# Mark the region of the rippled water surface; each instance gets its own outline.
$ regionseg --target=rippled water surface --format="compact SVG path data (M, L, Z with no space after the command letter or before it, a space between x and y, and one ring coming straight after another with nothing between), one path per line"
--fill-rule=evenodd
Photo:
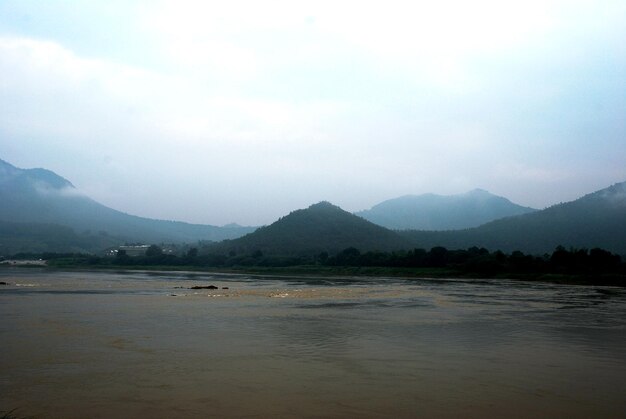
M0 299L0 411L17 408L19 413L42 418L331 417L375 418L390 417L564 417L626 417L626 288L571 286L509 281L411 280L377 278L301 278L167 272L68 272L8 268L0 270ZM215 285L218 289L189 289L196 286Z

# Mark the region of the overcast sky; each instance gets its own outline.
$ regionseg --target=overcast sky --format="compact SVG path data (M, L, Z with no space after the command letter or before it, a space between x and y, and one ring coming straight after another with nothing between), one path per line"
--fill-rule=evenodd
M325 199L350 211L365 209L383 200L407 194L433 193L454 194L480 187L524 205L542 208L626 180L626 1L612 1L374 1L94 1L0 0L0 158L22 168L45 167L65 177L84 193L109 206L136 215L219 225L232 222L249 225L269 224L290 211Z

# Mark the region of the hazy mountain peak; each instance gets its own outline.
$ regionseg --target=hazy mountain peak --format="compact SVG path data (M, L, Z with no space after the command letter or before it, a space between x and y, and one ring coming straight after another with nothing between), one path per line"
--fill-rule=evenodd
M320 201L319 203L313 204L308 207L309 210L338 210L343 211L341 208L333 204L328 201Z
M238 237L255 229L250 227L231 226L227 228L221 228L209 225L200 225L171 221L155 220L129 215L104 206L82 194L66 179L49 170L40 168L30 169L20 169L0 159L0 221L27 223L46 223L67 226L81 233L85 231L100 232L117 237L126 241L170 242L206 240L220 240Z
M1 159L0 160L0 180L4 180L5 178L12 177L18 175L21 171L21 169L19 169L5 161Z
M38 191L43 191L68 189L75 189L71 182L64 178L49 170L41 168L25 169L18 168L5 161L0 159L0 183L5 183L11 181L21 183L23 188L29 187Z
M382 226L394 229L441 230L461 229L475 227L496 219L535 211L534 209L521 206L513 203L506 198L494 195L483 189L475 189L463 194L453 195L437 195L432 193L419 195L407 195L382 202L374 206L369 210L358 212L357 215Z
M66 179L49 170L40 168L31 169L25 170L25 174L30 178L37 182L41 188L42 185L47 188L60 189L75 189L74 185Z
M620 182L622 183L617 183L605 189L595 192L598 196L615 204L626 204L626 182Z
M239 228L244 227L236 223L229 223L221 226L223 228Z
M17 168L6 161L2 159L0 159L0 168L8 168L17 169Z

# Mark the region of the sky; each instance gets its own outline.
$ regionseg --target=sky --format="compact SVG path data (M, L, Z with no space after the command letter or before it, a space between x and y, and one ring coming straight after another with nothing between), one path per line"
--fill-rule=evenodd
M20 168L46 167L71 181L81 192L106 205L133 215L216 225L234 222L244 225L266 225L289 212L326 199L350 212L366 209L388 198L421 193L456 194L480 187L520 204L541 209L626 180L626 2L622 0L428 1L125 1L0 0L0 158Z

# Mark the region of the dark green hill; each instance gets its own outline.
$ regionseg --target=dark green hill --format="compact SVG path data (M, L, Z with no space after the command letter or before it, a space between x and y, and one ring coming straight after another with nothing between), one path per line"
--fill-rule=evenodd
M433 194L409 195L385 201L369 209L355 213L372 222L387 228L401 230L409 229L424 230L452 230L476 227L491 221L501 218L533 212L537 210L515 204L505 198L491 194L481 189L476 189L464 194L445 196Z
M91 232L95 234L101 232L117 237L123 241L166 242L194 242L200 240L217 241L239 237L254 230L254 228L233 226L225 227L191 224L180 222L149 219L130 215L109 208L79 193L70 182L50 171L43 169L19 169L0 159L0 221L27 223L35 223L56 224L72 228L78 233Z
M323 252L334 253L349 247L355 247L362 251L373 250L388 251L405 249L409 246L409 242L394 232L369 222L327 202L321 202L308 208L294 211L270 225L238 239L226 241L215 245L210 248L210 252L248 254L259 251L266 255L311 255Z
M418 231L408 231L400 233L417 247L430 248L434 246L442 246L452 249L462 249L474 246L484 247L491 250L501 250L507 252L518 250L529 253L540 254L553 251L559 245L578 248L589 248L599 247L615 253L626 255L626 181L590 194L571 202L559 204L533 213L497 220L473 229L440 232Z
M120 244L120 239L109 235L100 233L78 234L70 228L56 224L34 223L15 223L0 221L0 257L6 257L18 253L42 253L46 252L69 253L91 253Z

